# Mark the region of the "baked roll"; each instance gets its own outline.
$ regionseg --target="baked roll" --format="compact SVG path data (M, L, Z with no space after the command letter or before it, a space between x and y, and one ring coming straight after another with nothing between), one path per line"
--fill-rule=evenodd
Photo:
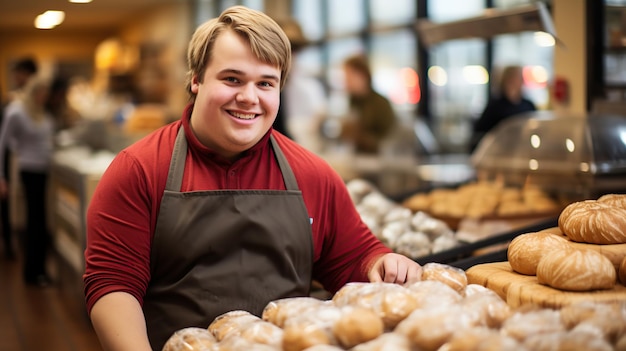
M610 205L626 209L626 194L607 194L600 196L597 201L610 204Z
M588 291L602 289L610 289L614 287L616 280L616 272L614 266L608 258L594 250L570 248L566 250L555 250L541 259L537 267L537 278L539 283L547 285L557 289L571 291Z
M206 328L188 327L174 332L163 346L162 351L200 351L207 350L213 347L218 342L213 335Z
M553 250L564 250L570 247L568 240L563 237L547 232L534 232L520 235L514 238L508 246L507 257L512 269L518 273L526 275L536 275L537 267L539 260Z
M573 203L567 206L561 213L558 219L558 223L560 228L567 237L573 241L598 244L615 244L626 243L626 209L612 205L607 201L586 200Z
M423 265L422 270L422 280L434 280L439 281L449 286L459 293L463 292L468 283L467 276L463 270L449 265L434 262L430 262Z

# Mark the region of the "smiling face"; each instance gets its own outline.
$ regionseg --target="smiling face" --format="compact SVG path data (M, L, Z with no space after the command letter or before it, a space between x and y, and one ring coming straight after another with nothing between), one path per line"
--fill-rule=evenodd
M200 142L226 158L235 159L239 154L255 145L267 132L275 120L279 105L281 71L279 67L263 62L254 55L248 42L242 37L227 29L216 38L208 64L201 80L198 76L192 76L190 90L196 95L190 123L193 131Z

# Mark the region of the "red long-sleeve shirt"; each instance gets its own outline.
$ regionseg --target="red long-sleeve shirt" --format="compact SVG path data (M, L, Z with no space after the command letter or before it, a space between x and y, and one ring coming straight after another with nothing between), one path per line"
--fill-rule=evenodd
M141 304L150 279L150 251L177 131L182 123L188 142L188 151L181 191L229 189L285 189L283 178L269 142L269 133L256 145L234 162L227 161L201 144L190 130L189 119L191 110L189 106L183 114L183 118L159 129L119 153L102 176L91 200L87 215L87 247L85 251L86 269L84 276L86 303L89 312L97 300L104 295L116 291L131 293ZM271 131L287 159L295 175L311 220L314 251L313 277L324 285L329 291L334 292L349 281L367 281L366 268L373 258L392 251L378 240L361 220L349 196L342 180L325 161L275 131Z

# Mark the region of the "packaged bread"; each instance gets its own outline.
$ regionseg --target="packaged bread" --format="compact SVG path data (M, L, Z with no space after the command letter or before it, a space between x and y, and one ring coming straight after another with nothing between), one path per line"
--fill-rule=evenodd
M462 307L458 305L451 305L447 306L433 306L416 310L398 324L394 331L404 335L421 350L436 350L451 339L452 336L456 331L476 326L476 320L464 312Z
M416 308L418 304L411 292L406 288L400 285L391 283L377 282L379 283L349 283L344 286L333 296L332 301L338 306L357 306L372 310L382 319L386 330L391 330L402 320L412 312Z
M430 262L423 265L422 270L422 280L434 280L439 281L449 286L459 293L464 290L468 283L467 277L465 273L462 269L441 263Z
M399 351L415 351L411 343L408 338L404 335L397 333L393 332L389 332L383 334L376 338L367 342L362 343L350 349L350 351L384 351L388 350Z
M610 289L614 287L616 280L616 272L614 267L610 260L605 256L594 250L578 248L569 248L565 250L555 250L541 259L537 267L537 276L538 282L560 290L573 291L589 291L603 289Z
M208 329L215 337L218 342L233 334L238 334L250 323L260 321L261 319L247 311L241 310L234 310L225 313L215 318L208 327Z
M256 343L271 345L276 347L280 347L282 343L283 333L283 329L269 322L261 320L247 324L243 330L239 333L238 337L245 339L253 343L258 344Z
M286 320L294 316L305 314L310 310L329 304L329 302L312 297L292 297L290 298L285 298L272 301L267 304L262 312L261 318L283 329Z
M435 280L422 280L408 285L407 288L413 296L417 302L417 308L425 308L429 306L446 306L455 304L461 301L462 297L460 293L441 281Z
M326 304L310 310L303 314L295 315L285 320L282 347L286 351L301 351L316 345L338 345L338 341L335 337L333 329L335 324L341 317L341 310L332 304Z
M569 204L561 213L558 219L559 226L563 233L572 241L599 244L617 244L626 243L626 209L612 205L609 201L585 200Z
M455 332L447 343L441 346L438 351L520 351L524 350L517 340L502 334L497 331L499 330L483 327L472 327L474 328L463 329Z
M203 351L210 350L217 342L217 341L213 334L204 328L194 327L190 327L181 329L173 333L163 346L162 351Z
M531 233L521 234L513 239L508 246L507 257L512 269L518 273L526 275L536 275L537 267L540 259L548 254L553 250L563 250L570 247L568 240L561 236L556 235L549 232L533 232Z
M382 319L375 313L372 310L356 306L344 306L340 308L341 314L339 318L335 323L333 327L333 332L339 344L346 349L371 340L376 338L384 333L384 325Z
M556 333L566 331L561 321L559 311L550 309L533 309L526 311L520 310L516 310L509 318L505 320L500 329L501 333L512 337L521 342L530 336L540 334Z
M472 294L463 298L460 303L465 313L472 316L472 319L476 321L475 324L495 329L499 329L504 321L508 319L512 315L512 311L508 304L494 292L490 290L482 293Z
M213 349L202 350L205 351L239 351L243 350L250 351L282 351L282 348L277 346L260 343L256 343L247 339L236 336L230 336L216 344Z

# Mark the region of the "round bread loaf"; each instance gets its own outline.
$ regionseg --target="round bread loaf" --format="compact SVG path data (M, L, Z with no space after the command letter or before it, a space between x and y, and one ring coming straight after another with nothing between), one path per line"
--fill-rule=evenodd
M616 279L616 272L614 267L610 260L605 256L594 250L570 248L566 250L555 250L541 259L537 267L537 278L539 283L547 285L557 289L571 291L587 291L603 289L610 289L615 285Z
M570 247L568 240L561 236L553 234L549 232L534 232L520 235L514 238L508 246L507 257L512 269L518 273L526 275L536 275L537 267L539 260L553 250L564 250Z
M621 263L618 270L618 277L619 281L622 285L626 286L626 258L625 256Z
M234 310L225 313L215 318L208 328L208 329L215 337L219 342L230 335L240 333L247 324L261 320L260 318L244 310Z
M567 237L573 241L598 244L615 244L626 243L626 209L612 205L607 201L585 200L570 204L562 211L558 219L558 223L560 228Z
M602 196L597 200L597 201L609 204L613 206L619 207L625 209L626 209L626 194L606 194Z

